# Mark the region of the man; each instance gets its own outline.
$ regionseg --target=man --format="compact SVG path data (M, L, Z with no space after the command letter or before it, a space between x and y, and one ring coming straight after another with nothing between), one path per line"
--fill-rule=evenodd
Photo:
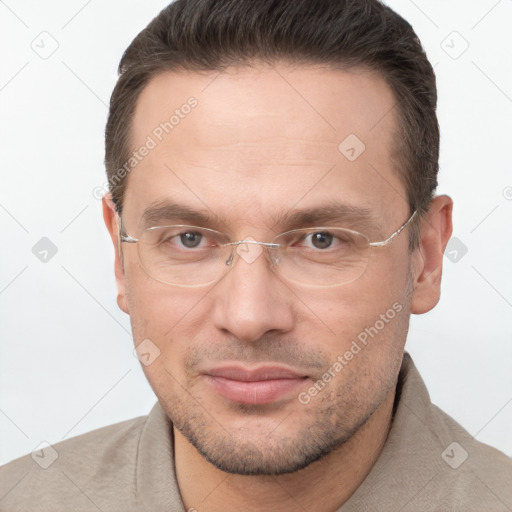
M371 510L512 511L512 463L505 455L477 441L432 403L410 356L404 352L410 314L429 312L439 300L443 253L452 231L452 199L435 195L439 142L434 73L410 24L376 0L259 0L178 0L165 9L133 42L122 57L106 130L106 165L111 192L103 201L104 219L114 245L119 307L130 316L135 346L158 402L148 416L110 426L54 445L58 458L44 469L27 455L2 468L1 510L348 511Z

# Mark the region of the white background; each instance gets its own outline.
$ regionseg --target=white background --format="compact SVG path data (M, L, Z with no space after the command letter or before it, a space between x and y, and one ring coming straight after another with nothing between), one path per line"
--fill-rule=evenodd
M166 1L78 0L40 2L7 0L0 2L0 41L3 59L0 67L1 145L0 230L0 464L32 451L43 440L53 443L108 424L147 414L156 400L133 353L129 318L117 308L113 267L113 249L102 219L100 202L91 191L105 182L103 137L108 104L121 54L138 32L166 5ZM512 166L510 162L512 139L512 0L393 0L388 3L412 24L426 48L438 78L442 151L439 193L448 193L455 200L454 234L469 251L455 263L445 258L442 298L435 310L421 317L413 317L407 346L426 382L434 402L460 422L476 438L512 455ZM44 264L31 251L40 238L47 237L59 248L57 254ZM31 47L38 45L44 36L46 49L58 43L57 51L44 60Z

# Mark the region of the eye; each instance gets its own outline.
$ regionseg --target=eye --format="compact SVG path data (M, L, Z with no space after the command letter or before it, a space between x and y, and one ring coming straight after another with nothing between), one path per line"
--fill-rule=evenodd
M325 249L330 248L332 244L335 237L331 233L327 232L317 232L306 235L306 239L310 238L311 244L317 249Z
M184 247L191 248L195 248L199 246L203 238L202 234L198 232L186 232L179 234L179 238Z
M361 240L355 237L355 233L345 230L340 229L330 230L320 228L316 231L307 232L295 238L289 239L287 245L299 249L305 249L307 253L326 254L339 255L347 253L361 246Z
M314 232L310 232L304 235L298 242L298 246L306 247L307 249L316 250L321 252L330 249L339 249L350 243L348 239L339 234L334 234L328 231L318 231Z
M156 246L166 250L205 249L209 247L214 247L216 244L215 240L210 233L203 232L198 229L188 229L181 227L164 227L157 228L153 231L150 230L150 234L153 238L151 245Z

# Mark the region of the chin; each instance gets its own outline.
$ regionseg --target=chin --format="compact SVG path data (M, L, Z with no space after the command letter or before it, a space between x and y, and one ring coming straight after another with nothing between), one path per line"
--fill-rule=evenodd
M230 434L228 429L215 422L214 427L211 421L198 422L197 418L174 425L202 457L218 469L226 473L242 475L279 475L297 472L322 458L344 444L359 429L358 425L349 430L340 425L333 430L327 429L319 423L294 430L292 434L273 426L268 435L262 432L259 436L257 427L240 428ZM286 425L289 428L296 425Z

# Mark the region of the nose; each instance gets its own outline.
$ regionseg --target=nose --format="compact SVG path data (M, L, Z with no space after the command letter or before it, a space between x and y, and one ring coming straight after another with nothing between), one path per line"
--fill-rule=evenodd
M216 328L231 334L241 341L248 342L256 341L269 331L280 332L286 332L291 330L294 322L293 305L292 301L293 295L271 268L268 256L262 246L251 244L241 244L235 248L233 255L232 268L214 288L214 324Z

